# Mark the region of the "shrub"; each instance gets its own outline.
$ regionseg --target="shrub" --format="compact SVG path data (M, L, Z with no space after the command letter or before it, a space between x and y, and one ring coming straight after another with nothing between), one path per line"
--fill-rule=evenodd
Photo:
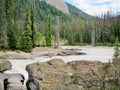
M114 52L115 50L114 54L114 58L119 58L120 56L120 46L119 39L117 37L115 41L115 45Z

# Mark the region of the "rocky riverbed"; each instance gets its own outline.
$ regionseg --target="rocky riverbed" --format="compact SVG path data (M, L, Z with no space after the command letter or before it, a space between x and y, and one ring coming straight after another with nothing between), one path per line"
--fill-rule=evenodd
M120 88L120 59L114 60L113 63L104 63L104 64L98 61L74 61L67 63L60 59L52 59L52 60L42 63L37 62L32 64L27 65L26 69L29 74L29 78L27 82L27 88L29 88L29 90L119 90Z
M100 89L109 90L119 90L120 88L120 59L113 59L112 63L104 63L97 61L73 61L66 63L63 60L59 59L52 59L46 62L37 62L30 64L29 64L24 68L26 69L28 73L28 77L29 77L26 83L24 84L25 79L24 77L24 73L23 75L19 73L4 73L4 71L9 70L12 68L12 64L9 61L5 60L0 60L0 90L102 90ZM26 85L27 87L27 88L25 87Z
M2 58L0 59L7 59L11 62L12 66L12 69L5 72L5 73L10 74L15 74L13 73L22 74L25 78L25 83L28 79L28 78L30 79L31 77L26 70L25 71L26 66L37 62L39 64L40 63L46 62L48 65L49 68L49 60L54 59L52 60L56 63L58 59L58 61L59 64L59 60L68 66L68 68L71 68L70 64L73 63L79 63L79 64L83 62L88 62L82 65L82 67L86 68L81 70L84 70L79 72L81 73L84 71L86 71L87 74L90 71L86 69L88 68L89 68L89 63L93 63L95 64L90 64L90 66L94 66L98 65L99 66L98 64L102 64L102 62L107 62L112 60L112 57L114 52L113 47L100 47L82 46L83 47L77 46L73 47L69 46L62 46L58 49L47 48L43 48L39 47L32 50L34 51L31 53L26 53L15 51L11 53L12 52L8 52L4 54L0 52L1 53L0 57ZM76 87L77 89L75 90L80 90L77 87L76 84L74 84L72 89L68 89L71 90ZM69 78L73 77L74 78L79 77L79 75L75 76L69 76ZM74 75L73 70L71 69L72 70L68 69L73 73L69 72L70 75L70 73ZM73 68L75 68L76 64L72 64L73 65L72 68ZM62 90L68 90L66 89L59 89ZM55 60L54 60L55 58L59 58ZM70 85L71 87L71 84L67 85L69 86ZM52 90L57 90L55 89L51 89ZM34 76L33 78L30 80L33 80ZM37 83L38 81L36 77ZM38 79L42 79L44 78L40 78ZM49 90L49 89L45 89L45 90ZM51 69L54 71L53 68ZM67 88L66 85L65 88ZM56 71L55 72L52 73L55 73ZM60 71L59 73L61 73ZM55 75L57 75L56 73ZM95 88L94 90L96 90ZM47 69L47 66L46 67ZM81 78L81 75L80 76ZM75 81L76 83L76 80ZM28 85L29 87L29 84Z
M91 60L89 61L93 60L96 61L107 62L113 58L114 49L113 48L115 47L100 46L96 47L88 46L59 46L61 47L57 49L44 47L37 47L33 49L31 53L26 53L19 51L0 51L0 59L16 60L38 60L42 62L42 61L46 61L46 58L50 58L48 59L55 58L60 58L64 60L65 62L80 60Z

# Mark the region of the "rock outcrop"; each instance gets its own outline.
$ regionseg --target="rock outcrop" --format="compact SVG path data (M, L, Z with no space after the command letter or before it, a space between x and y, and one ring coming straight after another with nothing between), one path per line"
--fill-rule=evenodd
M21 74L4 74L4 90L24 90L24 85L23 87L24 81L24 76Z
M46 0L47 3L55 7L61 11L65 13L69 13L68 7L64 0Z
M120 88L120 68L117 64L117 66L111 63L106 63L104 64L100 62L94 61L77 61L66 63L62 61L64 60L58 59L54 59L47 62L43 63L41 63L38 62L28 65L26 68L29 74L29 79L27 83L28 90L98 90L102 88L104 88L104 90L108 90L112 88L116 88L119 90Z
M24 82L24 76L20 74L4 74L4 71L9 70L12 68L12 65L9 61L5 60L0 60L0 90L24 90L23 86Z
M12 67L12 65L9 61L5 60L0 60L0 72L5 72L3 71L10 70Z
M0 90L4 90L4 78L5 78L3 74L0 73Z
M24 86L24 76L21 74L8 74L0 73L0 90L26 90Z
M74 71L73 79L73 83L78 84L83 86L85 90L87 89L92 90L99 90L100 88L104 88L104 90L108 89L109 90L112 88L117 88L117 89L119 88L120 90L120 68L118 66L114 65L111 63L104 63L98 62L94 61L96 62L82 61L75 61L77 62L72 62L68 63Z
M29 78L30 78L27 84L28 88L30 88L31 86L32 85L32 89L34 87L38 89L34 89L34 90L38 90L39 87L39 90L73 90L72 88L75 86L71 85L70 87L71 80L71 77L72 71L70 67L60 59L54 59L52 60L51 60L45 63L38 63L40 62L34 63L32 64L27 66L26 69L27 70L29 74ZM75 90L78 90L78 86L77 88L76 86L77 89L73 89ZM30 90L32 90L30 89L28 89Z
M6 60L0 60L0 90L4 90L4 83L5 75L3 73L4 71L9 70L13 67L12 66L10 62Z

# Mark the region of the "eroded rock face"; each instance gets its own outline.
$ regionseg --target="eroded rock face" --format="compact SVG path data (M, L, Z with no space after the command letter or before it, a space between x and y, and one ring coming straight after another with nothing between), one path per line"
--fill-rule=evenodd
M3 74L5 75L4 84L4 89L7 90L24 90L23 83L24 85L24 76L21 74Z
M69 13L69 11L67 5L64 0L46 0L47 3L54 6L58 9L65 13Z
M5 72L3 71L10 70L12 67L12 65L9 61L5 60L0 60L0 72Z
M39 62L31 64L26 67L27 72L28 70L29 75L29 79L27 83L28 89L29 90L98 90L101 88L107 88L109 89L115 87L119 89L120 89L120 69L119 67L114 65L110 63L103 64L103 63L96 61L75 61L67 63L63 62L63 60L59 59L53 59L45 63L39 63Z
M0 90L4 90L4 78L5 78L3 74L0 73Z
M24 86L23 88L24 80L24 76L20 74L4 74L0 73L0 90L25 90Z

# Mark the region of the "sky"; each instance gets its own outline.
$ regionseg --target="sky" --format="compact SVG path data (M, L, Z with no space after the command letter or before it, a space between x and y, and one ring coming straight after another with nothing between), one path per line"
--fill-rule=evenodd
M119 13L120 11L120 0L63 0L77 7L88 14L93 16L97 16L108 11L110 11L115 14Z

